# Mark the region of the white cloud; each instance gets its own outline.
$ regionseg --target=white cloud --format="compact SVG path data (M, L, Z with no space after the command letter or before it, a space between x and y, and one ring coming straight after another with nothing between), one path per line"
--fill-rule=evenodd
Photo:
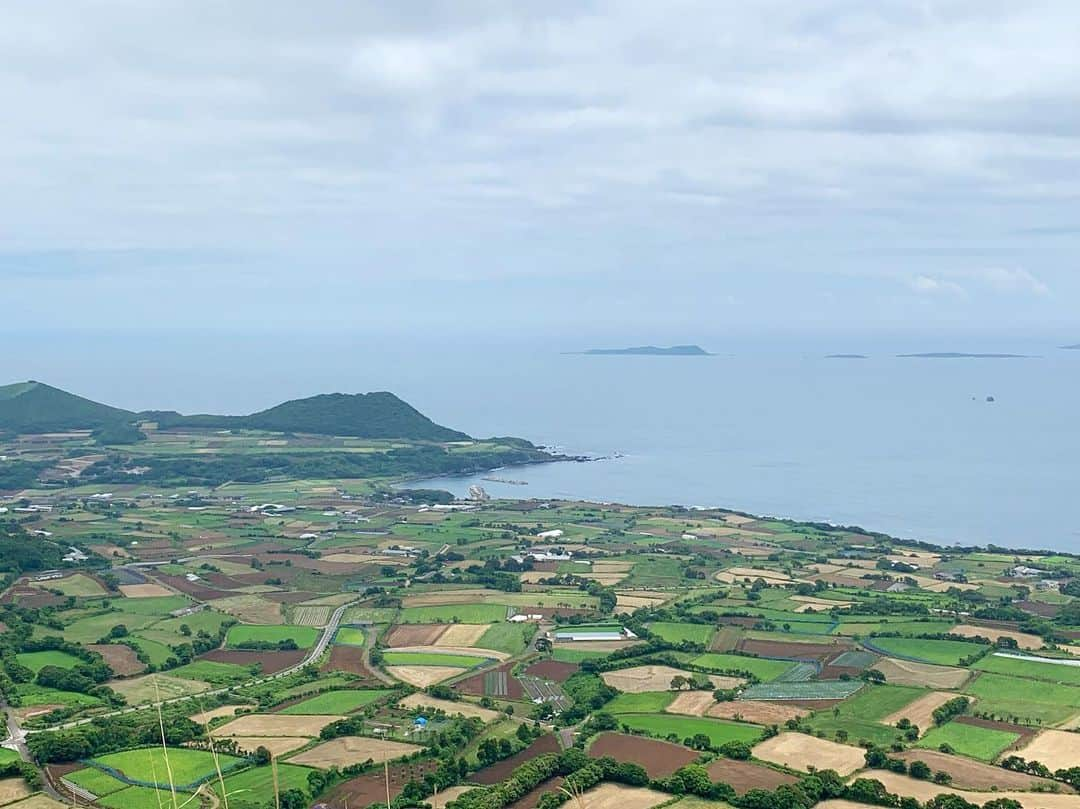
M978 270L971 273L972 277L977 278L991 288L1001 293L1014 294L1020 293L1024 294L1047 295L1050 291L1048 286L1026 269L1020 268L1012 268L996 267Z
M924 275L919 275L909 280L909 285L916 293L928 295L965 295L965 289L958 283L940 278L936 278Z

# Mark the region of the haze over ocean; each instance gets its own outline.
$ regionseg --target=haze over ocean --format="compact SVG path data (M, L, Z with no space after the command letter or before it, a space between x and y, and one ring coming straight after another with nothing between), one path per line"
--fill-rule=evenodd
M323 392L393 391L438 422L477 435L515 435L571 452L624 457L585 464L553 464L494 475L528 482L527 487L479 481L494 496L583 498L634 503L720 506L757 513L843 523L934 542L1043 547L1080 552L1076 504L1077 460L1080 456L1080 351L1059 350L1071 335L1038 336L813 337L810 341L793 336L696 339L718 356L681 358L566 356L561 351L652 342L647 336L530 338L498 343L471 338L421 339L390 335L327 335L147 333L18 333L4 333L6 381L34 378L110 404L138 409L167 408L190 412L249 412L292 398ZM922 351L1005 352L1038 355L1027 359L914 359L894 355ZM478 478L427 482L462 494ZM829 353L866 353L866 360L824 358ZM694 342L693 335L669 342Z

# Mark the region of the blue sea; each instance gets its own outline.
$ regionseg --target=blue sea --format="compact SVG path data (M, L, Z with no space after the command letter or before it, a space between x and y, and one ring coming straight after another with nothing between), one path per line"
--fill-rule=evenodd
M476 482L494 496L586 499L655 505L720 506L754 513L862 526L902 537L940 542L1052 548L1080 552L1080 351L1058 350L1054 338L825 337L708 338L709 357L580 356L560 353L592 346L638 344L641 339L553 338L509 341L503 336L453 339L367 335L5 335L7 381L35 378L111 404L138 409L167 408L190 412L246 412L315 392L391 390L437 421L477 436L514 435L567 452L606 458L588 463L561 463L506 470L494 476L527 482L523 487L466 477L417 482L462 493ZM1005 352L1037 355L1023 359L902 359L896 354L925 351ZM867 353L868 359L829 359L827 353Z

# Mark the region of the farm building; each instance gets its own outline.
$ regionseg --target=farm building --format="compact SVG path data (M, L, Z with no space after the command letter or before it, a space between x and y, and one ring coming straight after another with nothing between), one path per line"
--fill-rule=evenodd
M555 640L560 642L571 641L616 641L636 638L637 636L628 629L623 628L599 629L576 629L570 628L563 630L559 630L554 633Z

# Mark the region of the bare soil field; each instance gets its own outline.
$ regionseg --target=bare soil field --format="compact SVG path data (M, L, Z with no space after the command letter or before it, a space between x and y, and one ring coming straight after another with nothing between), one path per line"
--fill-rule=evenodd
M584 809L648 809L671 800L671 796L665 793L643 787L631 787L615 783L605 782L590 790L582 795L582 802Z
M1029 761L1036 760L1046 765L1052 771L1080 766L1080 734L1059 730L1043 730L1021 747L1015 748L1015 753Z
M456 624L448 627L433 644L439 647L473 647L492 625L488 624Z
M934 726L932 716L934 710L956 696L952 693L942 692L930 692L892 714L880 720L882 724L895 725L900 719L907 718L920 729L920 736Z
M734 650L742 639L743 627L728 625L719 628L713 635L709 649L718 652L729 652Z
M329 606L295 606L292 611L292 623L301 626L322 627L326 626L329 621L332 608Z
M413 693L398 703L403 707L411 709L432 708L441 709L449 715L460 714L467 717L477 717L487 722L492 722L500 717L499 712L481 707L466 701L454 701L438 699L423 693Z
M705 716L708 710L717 704L710 691L686 691L678 694L664 711L671 713L694 716Z
M387 646L393 648L404 647L429 646L435 643L447 629L447 625L433 624L411 624L395 626L386 637Z
M561 683L581 669L576 663L568 663L552 660L543 660L529 666L524 673L533 676Z
M306 654L305 650L271 651L237 650L216 649L204 655L198 659L224 663L232 663L247 666L257 663L261 665L261 674L273 674L296 665L302 661Z
M440 645L425 645L394 647L395 652L427 654L450 654L466 656L481 659L489 659L503 661L510 657L508 653L495 650L464 646L453 646L438 644Z
M6 778L0 780L0 805L5 805L18 800L28 797L31 793L30 789L22 778Z
M696 752L680 745L660 740L611 732L598 734L587 751L590 756L596 758L611 756L620 761L636 763L643 767L651 778L666 777L684 765L694 762L698 756Z
M298 603L309 600L314 594L309 592L297 591L281 591L279 592L266 593L263 597L274 602L284 604L291 604ZM275 577L278 572L275 571Z
M760 759L796 770L805 771L807 766L811 764L819 769L833 769L842 776L846 776L865 766L864 751L860 748L841 744L802 733L792 732L785 732L760 743L753 748L753 755Z
M379 763L412 754L422 749L418 746L389 740L364 737L346 736L327 741L290 759L289 763L306 765L325 769L332 766L340 767L369 760Z
M1040 636L1021 632L1014 630L967 624L963 624L953 627L949 633L966 637L983 637L995 641L1001 637L1007 637L1015 640L1020 648L1030 650L1041 649L1044 643Z
M715 718L736 719L756 724L768 725L775 724L781 725L790 719L797 719L807 715L811 711L789 701L781 702L773 702L761 700L747 700L716 703L707 710L706 716Z
M345 781L334 788L323 800L331 809L345 809L349 806L364 807L379 803L384 803L386 799L386 787L383 771L376 771ZM425 774L436 769L438 762L433 760L392 764L388 769L391 799L396 798L409 781L422 781Z
M441 666L391 666L385 668L385 671L395 678L412 685L422 688L437 684L443 681L466 671L464 668Z
M214 607L231 615L246 623L265 625L275 625L283 623L282 609L280 604L267 600L257 595L237 595L224 598L219 598L212 603Z
M301 736L316 737L324 726L345 717L339 716L319 716L264 714L249 714L237 718L214 731L215 736L267 736Z
M1020 802L1025 809L1080 809L1080 795L1006 791L988 792L965 791L896 774L886 770L874 770L873 777L881 782L889 792L903 796L909 796L924 802L944 793L955 794L977 804L981 804L992 799L1009 798ZM828 801L817 806L821 807L832 803Z
M39 792L21 800L15 803L9 804L10 809L67 809L67 806L49 797L43 793Z
M512 661L501 665L494 669L465 678L454 684L453 688L463 695L478 696L495 696L515 700L524 698L524 692L519 681L510 674L514 666ZM505 684L505 693L503 688Z
M751 638L745 638L739 644L737 648L741 651L762 657L812 660L822 663L851 647L851 643L806 643L764 640Z
M637 593L632 591L624 593L617 593L617 607L624 608L624 611L629 611L643 607L657 606L667 600L668 596L658 597Z
M733 759L721 758L708 765L707 770L712 780L725 782L732 786L739 795L743 794L751 789L775 790L779 785L797 783L798 778L790 774L781 772L762 765Z
M943 771L952 776L952 785L960 789L989 789L995 787L1000 790L1021 790L1054 788L1062 792L1073 792L1072 788L1060 782L1009 770L963 757L928 749L922 750L911 749L895 755L909 763L916 760L924 761L935 771Z
M942 689L956 689L962 686L972 674L969 670L900 660L885 657L872 667L886 676L886 681L893 684Z
M361 675L366 678L375 678L364 662L364 649L358 646L336 645L331 648L330 658L322 665L322 671L339 671Z
M253 752L260 746L266 747L275 758L285 755L310 743L311 739L306 737L272 736L236 736L231 738L236 741L241 751Z
M638 693L670 690L672 678L678 676L687 677L692 676L692 672L661 665L648 665L608 672L600 674L605 683L626 693ZM709 679L713 682L715 688L732 688L744 682L739 678L710 675Z
M228 592L207 586L199 582L189 582L184 576L172 576L156 572L156 577L169 587L191 596L200 601L206 601L225 598L231 596ZM170 544L166 557L175 550Z
M129 705L135 705L155 701L159 698L164 699L198 693L211 689L211 685L206 682L175 677L158 673L143 675L128 679L107 681L107 685L126 698Z
M466 589L462 590L442 590L406 596L402 601L402 607L429 606L435 606L468 603L482 603L488 599L495 599L500 595L500 591L485 589Z
M224 705L216 708L191 715L189 718L193 721L199 724L204 724L215 718L235 715L237 711L244 709L250 709L257 706L251 705Z
M173 595L173 591L159 584L148 583L144 584L118 585L120 591L126 598L141 598L165 596Z
M138 660L134 651L130 647L120 644L90 644L87 648L102 655L105 662L112 670L116 676L123 677L140 674L145 671L146 665Z
M555 736L551 734L546 734L534 740L528 747L511 757L498 762L480 770L470 778L473 782L485 785L491 785L506 779L517 767L537 756L548 753L556 753L560 751L560 746Z

